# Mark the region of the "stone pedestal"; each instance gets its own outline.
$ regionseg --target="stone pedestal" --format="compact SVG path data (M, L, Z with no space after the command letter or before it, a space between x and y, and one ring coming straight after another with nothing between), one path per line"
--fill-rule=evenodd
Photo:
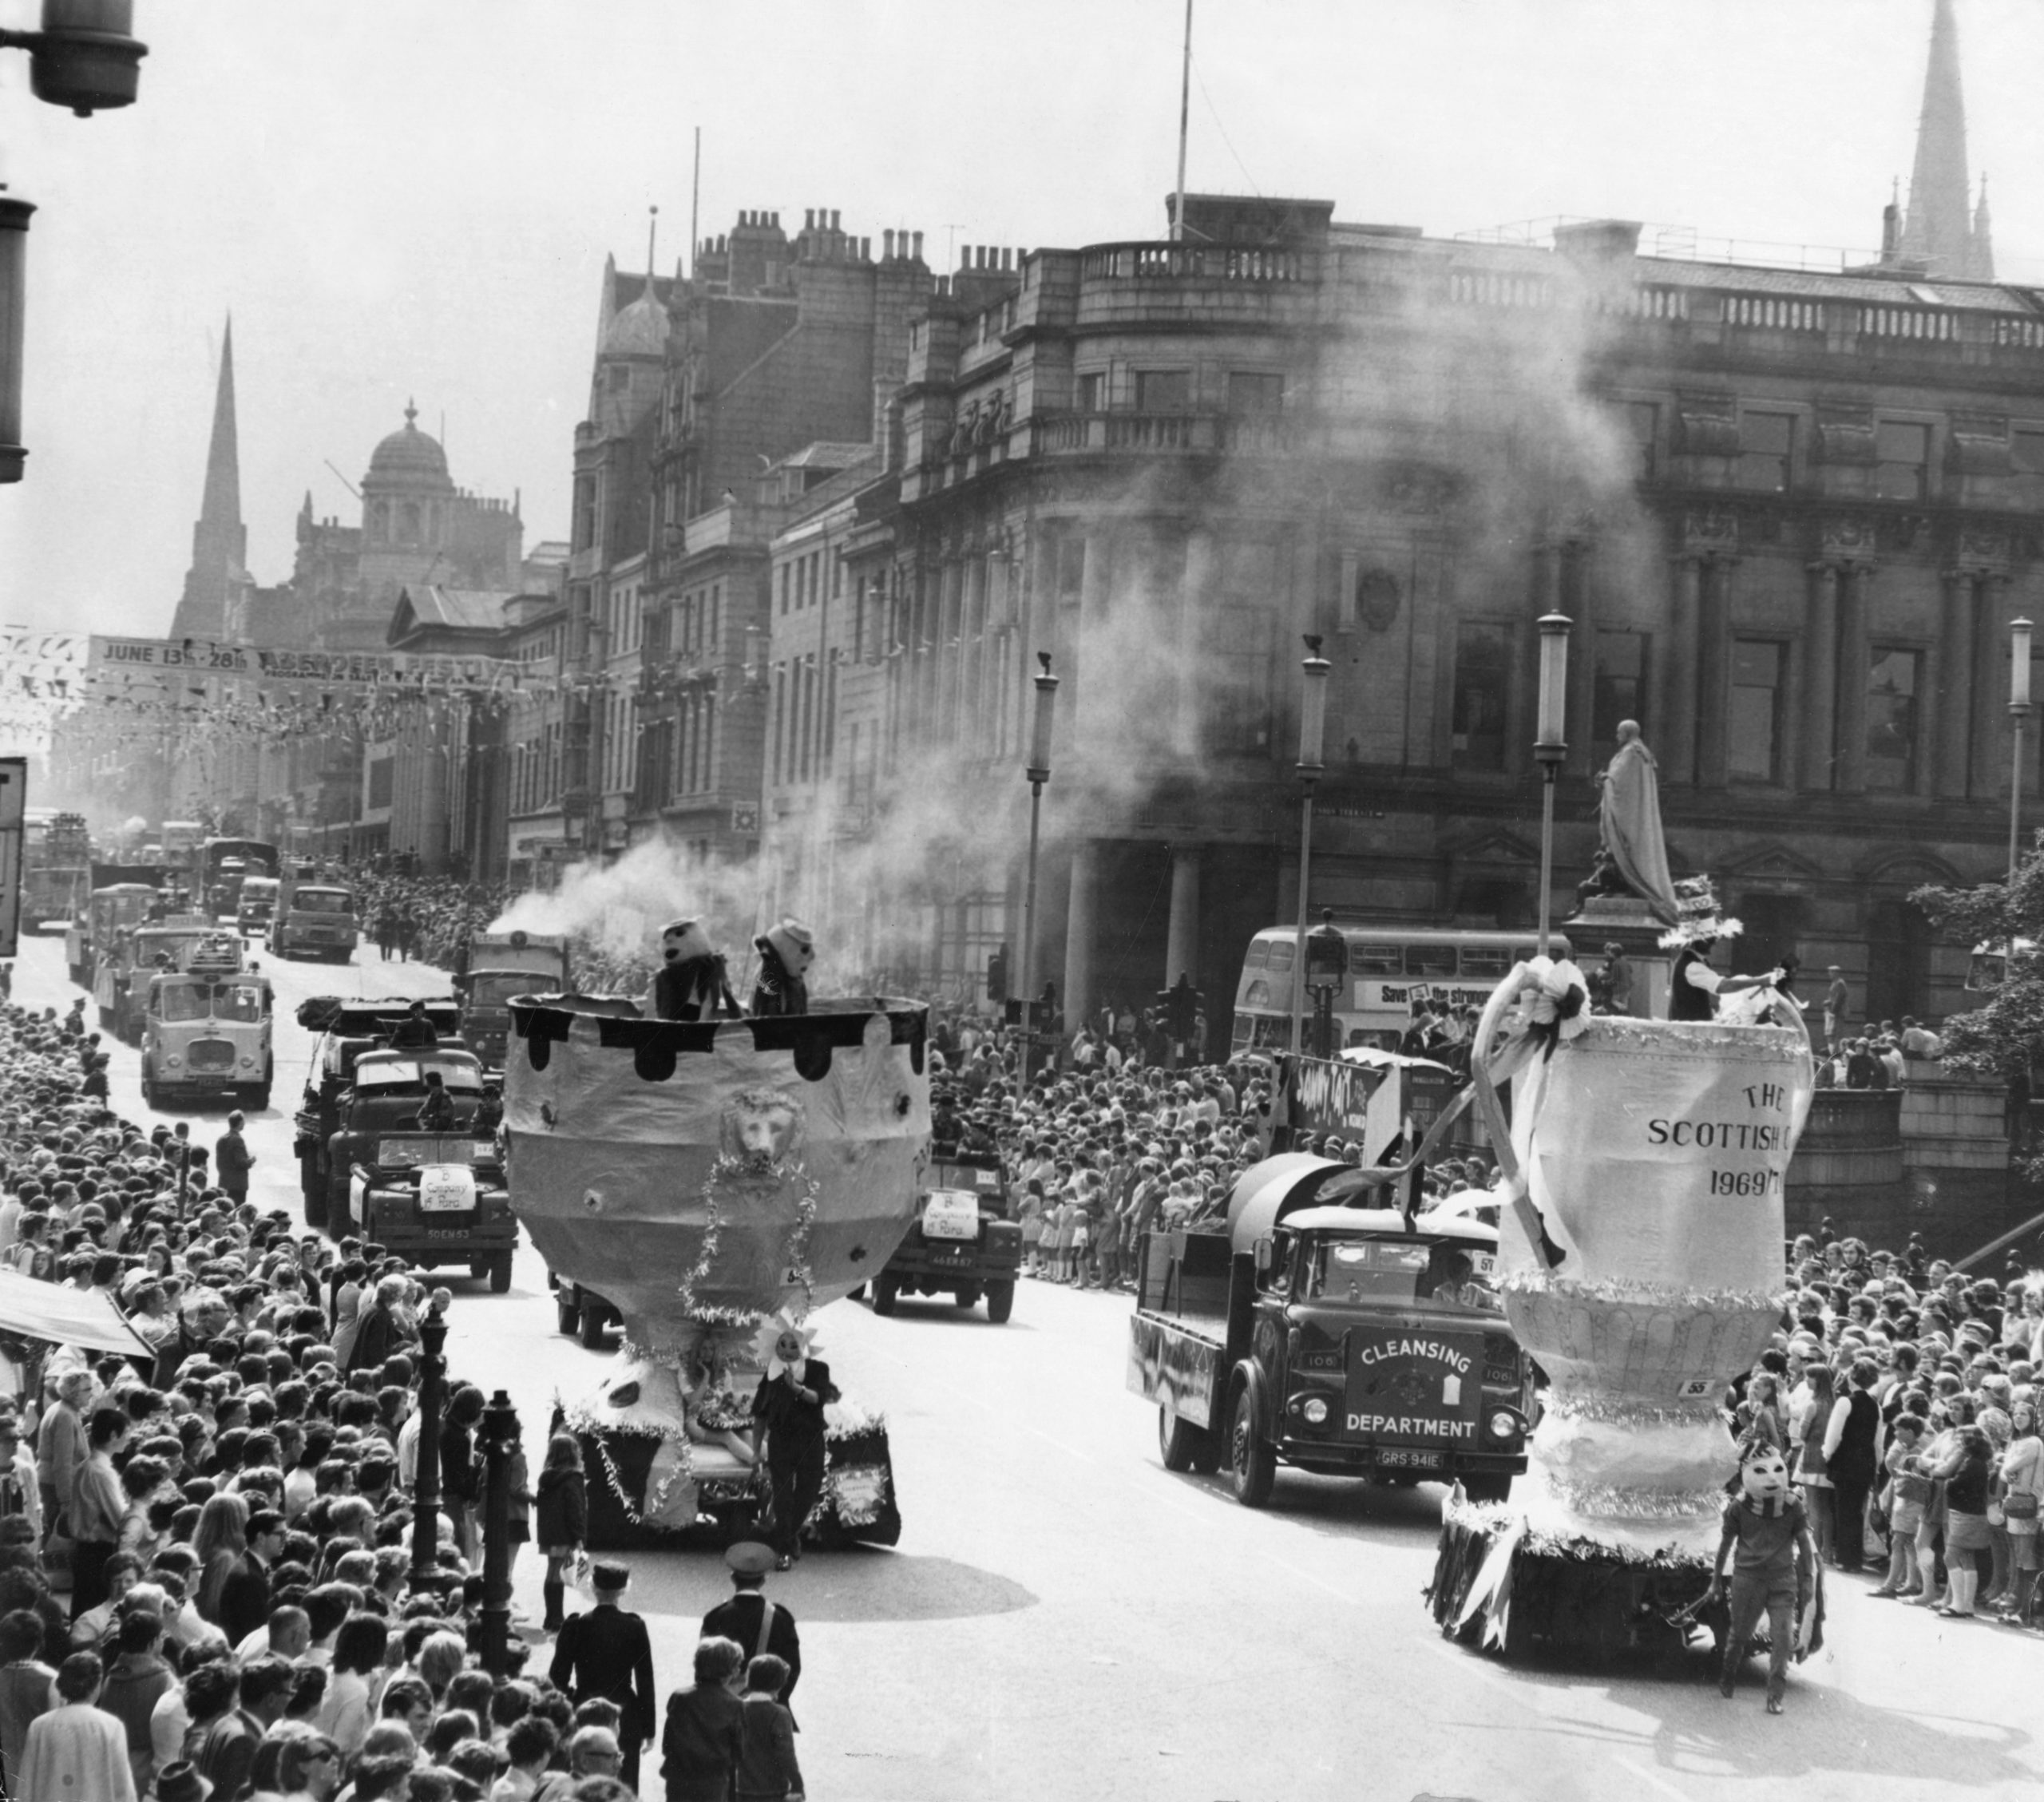
M1632 894L1592 896L1583 900L1575 913L1563 923L1560 929L1568 936L1575 962L1587 975L1602 968L1605 945L1615 942L1621 945L1632 972L1631 994L1624 1010L1639 1018L1666 1018L1674 954L1662 949L1658 942L1666 927L1653 916L1642 900Z

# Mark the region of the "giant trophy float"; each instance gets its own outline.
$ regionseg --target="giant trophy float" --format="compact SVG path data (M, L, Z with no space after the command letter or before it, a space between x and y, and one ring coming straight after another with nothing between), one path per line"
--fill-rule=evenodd
M624 1342L593 1392L561 1407L557 1427L580 1438L588 1479L591 1549L669 1544L696 1533L727 1539L752 1531L767 1487L747 1444L752 1396L779 1333L871 1277L910 1226L930 1133L926 1007L893 998L811 1000L806 1012L766 1017L667 1019L623 998L550 994L514 1000L505 1114L512 1204L551 1268L613 1303L624 1318ZM843 1400L827 1408L826 1478L806 1531L815 1542L896 1543L901 1527L884 1421Z
M1737 1452L1719 1406L1729 1384L1753 1364L1778 1325L1785 1297L1783 1181L1814 1092L1814 1059L1797 1004L1762 977L1725 979L1708 970L1709 946L1739 930L1718 917L1707 877L1674 883L1662 845L1651 758L1632 726L1603 781L1600 856L1571 933L1630 927L1634 941L1674 953L1669 1018L1652 1018L1637 980L1630 1013L1591 1014L1582 975L1571 963L1522 962L1489 998L1472 1045L1475 1100L1499 1154L1502 1286L1509 1321L1549 1383L1523 1474L1507 1503L1477 1506L1456 1491L1447 1502L1429 1604L1445 1634L1510 1655L1679 1647L1700 1622L1723 1633L1722 1610L1705 1602Z

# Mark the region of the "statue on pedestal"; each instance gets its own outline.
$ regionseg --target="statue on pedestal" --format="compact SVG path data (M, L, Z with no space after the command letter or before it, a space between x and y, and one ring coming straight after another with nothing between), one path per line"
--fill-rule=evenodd
M1589 877L1578 887L1580 895L1632 894L1644 901L1655 918L1670 928L1678 921L1678 909L1669 865L1658 803L1657 765L1636 722L1626 719L1618 726L1618 750L1599 778L1599 850Z

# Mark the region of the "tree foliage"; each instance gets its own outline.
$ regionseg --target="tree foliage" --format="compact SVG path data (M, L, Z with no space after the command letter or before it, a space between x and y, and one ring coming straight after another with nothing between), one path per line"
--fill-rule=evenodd
M1942 1029L1946 1064L1966 1071L2026 1079L2034 1062L2044 1061L2044 957L2035 947L2044 945L2044 849L2035 848L2019 863L2014 883L1992 882L1967 889L1930 885L1915 890L1909 898L1939 928L1971 945L1998 942L2013 947L2002 981L1983 1007L1948 1018Z

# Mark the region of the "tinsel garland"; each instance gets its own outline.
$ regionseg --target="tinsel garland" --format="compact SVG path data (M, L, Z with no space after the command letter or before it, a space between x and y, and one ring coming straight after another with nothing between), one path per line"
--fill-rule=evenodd
M1685 1308L1703 1311L1778 1312L1788 1301L1791 1292L1691 1288L1618 1276L1586 1280L1542 1271L1523 1270L1508 1274L1499 1286L1504 1292L1536 1295L1551 1293L1565 1299L1576 1299L1618 1305L1650 1305Z
M1694 1521L1721 1515L1725 1498L1722 1489L1715 1486L1686 1491L1664 1491L1607 1484L1568 1483L1548 1475L1545 1482L1555 1499L1576 1514L1600 1519Z
M568 1409L556 1398L564 1427L592 1440L596 1446L607 1481L630 1524L637 1527L661 1513L676 1483L695 1481L691 1451L685 1432L631 1421L613 1422L600 1421L584 1408ZM610 1433L654 1440L679 1449L681 1462L655 1487L643 1512L635 1506L625 1490L604 1438Z
M1577 1535L1562 1535L1527 1526L1519 1543L1521 1550L1531 1555L1568 1558L1586 1562L1615 1562L1666 1569L1710 1569L1710 1558L1668 1545L1647 1551L1623 1542L1609 1542ZM1523 1518L1513 1504L1477 1503L1452 1500L1443 1507L1444 1523L1491 1539L1513 1528Z
M724 1152L713 1161L701 1190L705 1208L705 1227L698 1258L676 1286L686 1317L707 1325L754 1327L766 1318L766 1311L727 1307L698 1301L695 1285L708 1277L716 1265L723 1218L716 1194L719 1182L737 1174L757 1174L759 1167L749 1160ZM807 1260L808 1243L818 1211L822 1183L801 1164L778 1166L779 1172L802 1186L796 1207L796 1219L785 1247L785 1265L803 1291L802 1317L814 1306L814 1277Z
M1609 1400L1594 1396L1550 1393L1543 1412L1560 1420L1574 1420L1638 1428L1650 1428L1724 1424L1724 1411L1713 1403L1701 1402L1683 1406L1665 1407Z

